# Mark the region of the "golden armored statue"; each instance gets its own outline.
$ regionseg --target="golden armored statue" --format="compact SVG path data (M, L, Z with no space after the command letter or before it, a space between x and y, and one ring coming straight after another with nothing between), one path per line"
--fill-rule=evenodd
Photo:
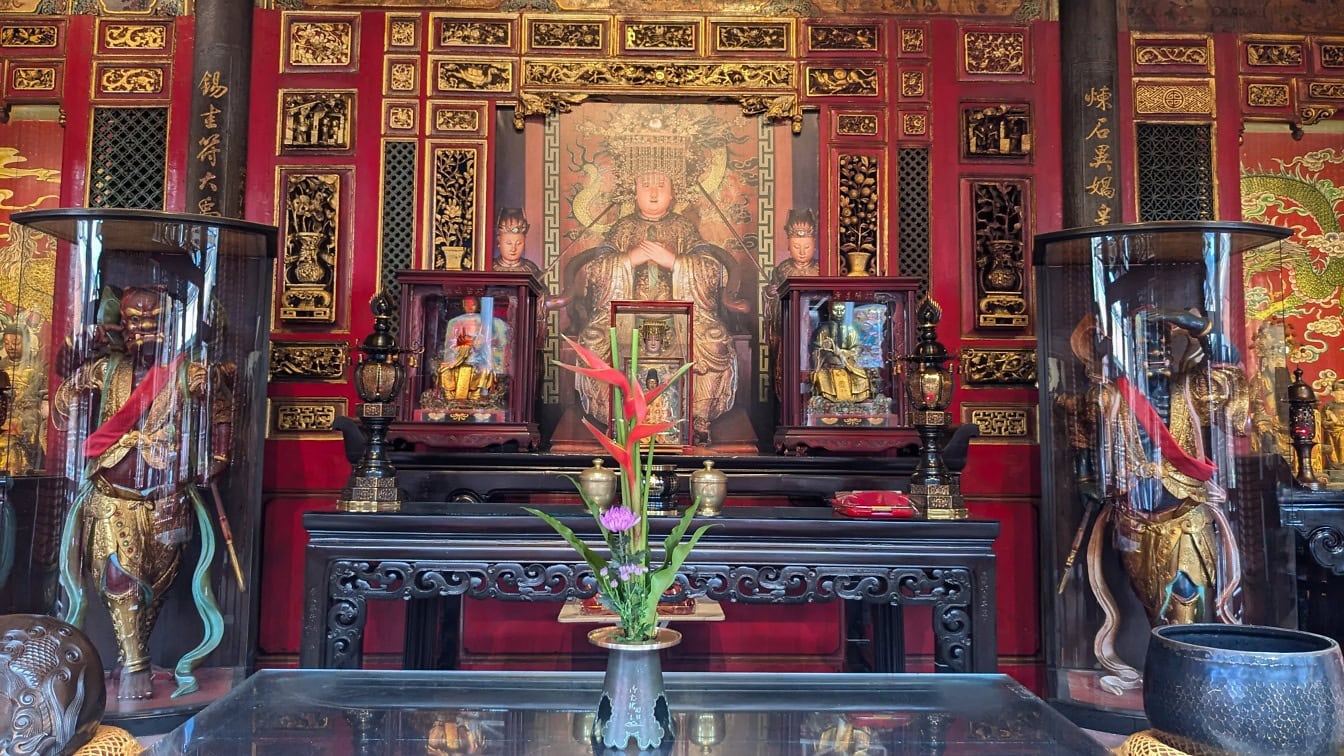
M832 402L865 402L873 397L873 388L868 372L857 363L860 342L858 329L847 319L846 302L833 301L830 310L830 319L820 324L812 338L812 385L814 394Z
M499 379L508 373L507 363L511 336L507 323L490 312L482 313L480 300L475 297L465 297L463 301L463 313L448 320L441 361L437 370L443 398L448 407L489 406L497 405L505 399L502 390L507 384Z
M185 352L173 353L173 303L166 291L156 288L129 288L120 297L119 322L108 326L122 344L82 363L56 390L52 404L53 419L59 430L83 435L84 477L62 534L61 574L68 622L82 624L85 580L97 588L110 615L119 651L119 698L140 699L153 695L149 640L166 593L177 574L183 546L191 539L193 513L202 531L201 559L192 587L207 637L177 664L178 695L196 689L191 670L222 638L222 621L207 578L214 547L213 529L198 488L225 469L231 439L233 366L212 365ZM72 418L92 415L92 428L73 428ZM91 411L71 412L86 405Z
M1090 510L1100 507L1087 549L1088 579L1106 618L1093 643L1098 662L1113 675L1102 678L1101 685L1115 694L1142 684L1138 670L1120 658L1114 646L1120 620L1119 609L1104 576L1102 564L1103 535L1108 524L1125 573L1152 625L1215 621L1239 623L1234 599L1240 584L1239 549L1222 505L1227 501L1226 475L1213 460L1230 461L1230 440L1209 431L1216 426L1244 435L1250 415L1247 381L1232 352L1213 337L1211 320L1192 312L1158 310L1143 315L1144 375L1137 378L1103 368L1096 323L1090 315L1073 331L1072 349L1086 367L1092 386L1084 400L1074 396L1060 402L1080 413L1075 422L1080 431L1071 435L1078 487ZM1065 574L1074 561L1070 553Z

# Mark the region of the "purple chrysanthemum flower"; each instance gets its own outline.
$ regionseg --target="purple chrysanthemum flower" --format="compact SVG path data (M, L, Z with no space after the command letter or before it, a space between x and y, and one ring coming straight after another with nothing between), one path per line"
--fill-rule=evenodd
M623 532L635 526L639 520L638 516L629 509L623 506L617 506L609 509L601 514L599 520L602 526L610 532Z
M621 564L618 568L618 573L622 581L627 581L635 576L647 573L647 567L639 564Z

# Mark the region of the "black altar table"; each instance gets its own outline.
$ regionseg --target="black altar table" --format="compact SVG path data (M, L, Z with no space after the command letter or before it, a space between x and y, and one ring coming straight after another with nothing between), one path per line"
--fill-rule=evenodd
M685 595L723 601L782 604L841 599L875 605L875 666L879 672L903 671L903 639L895 630L900 606L932 606L936 670L955 672L996 672L994 542L1000 528L996 521L859 520L841 517L822 507L729 507L720 517L695 520L715 524L689 557L677 582ZM368 599L410 600L405 666L416 669L432 665L436 599L459 602L462 597L517 601L559 601L592 596L596 590L590 569L550 527L515 504L407 504L399 514L307 513L302 520L310 535L306 556L303 632L300 660L302 668L360 668ZM601 542L593 519L578 506L543 506L594 546ZM656 517L651 543L660 544L676 520ZM445 622L442 632L456 633L456 622ZM438 659L438 666L454 666L454 660Z
M457 753L587 755L595 752L584 736L587 715L593 710L601 689L601 673L268 670L260 672L157 743L150 754L206 754L220 756L279 753L370 754ZM1105 749L1010 678L1002 675L922 674L891 675L666 673L667 696L678 728L677 741L658 753L692 753L743 756L819 756L826 753L915 754L1107 754Z

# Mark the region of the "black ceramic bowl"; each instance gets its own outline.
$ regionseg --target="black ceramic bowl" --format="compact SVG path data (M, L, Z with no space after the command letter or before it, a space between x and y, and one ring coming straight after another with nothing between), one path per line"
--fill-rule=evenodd
M1189 751L1197 747L1241 754L1292 754L1296 756L1337 753L1344 744L1344 665L1338 643L1321 635L1270 627L1216 624L1166 625L1152 630L1144 672L1144 708L1150 722L1168 744Z

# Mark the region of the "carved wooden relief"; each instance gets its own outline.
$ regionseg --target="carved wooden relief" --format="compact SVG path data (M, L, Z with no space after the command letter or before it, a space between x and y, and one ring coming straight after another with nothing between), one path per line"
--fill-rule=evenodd
M797 83L794 64L760 63L645 62L625 61L586 61L582 62L527 60L523 62L523 86L533 88L557 88L567 90L597 89L611 91L677 90L702 92L793 91Z
M1207 37L1174 38L1165 37L1161 38L1140 38L1135 40L1133 49L1134 63L1136 67L1186 68L1207 72L1212 70L1212 40Z
M839 254L838 268L843 275L879 275L882 237L881 214L882 160L877 154L841 153L838 157L839 186L836 202L838 209L838 237L836 248Z
M880 50L880 27L875 24L866 24L862 25L815 25L807 28L808 51L871 51L875 52Z
M8 68L7 92L11 97L29 95L36 97L47 96L60 93L62 65L57 62L41 64L35 61L21 64L11 64Z
M713 52L771 52L791 55L793 51L793 25L788 22L711 22L713 48Z
M1159 114L1212 116L1214 111L1214 95L1211 81L1189 80L1160 80L1152 79L1144 80L1136 79L1134 83L1134 112L1139 115Z
M920 99L925 97L927 93L926 78L926 72L922 69L905 69L900 72L900 97L911 99Z
M901 26L899 32L899 54L906 56L924 56L926 52L926 32L924 26Z
M430 132L435 135L444 134L475 134L483 130L483 106L474 108L457 106L435 105L432 109L432 115L430 125Z
M995 348L963 347L960 352L960 363L965 384L969 387L998 386L1031 386L1035 384L1037 371L1037 356L1034 348Z
M609 21L605 19L574 19L556 20L528 18L525 35L529 51L606 52L609 46Z
M435 49L473 47L509 49L513 47L512 21L503 20L495 21L471 20L463 20L435 18Z
M415 101L389 101L384 103L384 118L383 125L384 133L392 133L403 134L417 132L419 103Z
M974 210L973 223L976 325L983 329L1020 329L1026 327L1028 320L1027 312L1025 256L1026 240L1023 220L1025 195L1024 181L972 181L970 187L972 204Z
M309 381L338 382L347 380L347 372L350 362L350 348L347 342L322 342L272 341L268 375L270 381Z
M173 27L170 22L146 23L135 23L101 20L98 30L98 54L163 54L169 52L171 48Z
M969 158L1025 158L1031 154L1033 129L1029 106L1025 104L999 104L999 105L963 107L963 154Z
M410 57L394 57L390 56L385 59L384 66L384 94L407 96L417 94L420 87L420 64L418 58Z
M622 52L630 53L659 52L695 52L699 49L700 29L700 21L675 21L641 22L628 21L623 23L621 42Z
M169 78L166 64L115 65L100 62L95 65L94 74L97 95L103 97L130 97L138 99L167 97L166 84Z
M1281 82L1252 82L1245 83L1245 105L1249 108L1259 108L1282 109L1291 108L1291 88L1289 84Z
M284 43L286 47L283 59L285 72L290 73L319 70L356 70L355 50L358 46L358 17L338 20L321 17L294 15L285 15Z
M1317 52L1318 64L1322 69L1344 69L1344 41L1318 42Z
M880 127L880 119L876 114L866 113L854 113L836 112L835 117L835 125L834 130L837 135L844 136L878 136Z
M334 172L312 172L291 169L281 171L284 202L284 242L279 299L279 320L285 323L306 325L329 324L335 322L340 251L340 226L342 174Z
M1036 442L1036 432L1035 425L1037 415L1035 405L1010 403L962 403L960 410L962 423L975 423L979 428L979 437L971 443L982 442L1031 444Z
M1024 32L1008 31L966 31L964 35L964 69L967 74L976 75L1020 75L1026 73L1026 36Z
M1316 100L1344 100L1344 81L1311 81L1307 83L1307 97Z
M428 268L438 270L476 270L476 254L482 205L479 195L480 189L477 182L478 168L483 161L483 145L464 146L435 146L430 154L433 189L430 199L431 237L427 246L430 256Z
M916 137L923 137L928 135L928 113L921 111L914 112L905 112L901 114L901 128L903 136Z
M1247 67L1293 68L1298 69L1303 68L1305 63L1305 46L1303 41L1247 41L1244 46L1244 62Z
M409 51L419 50L420 45L420 34L421 16L389 16L387 20L386 49L390 50Z
M281 90L281 153L330 150L341 151L350 149L355 96L354 91L331 90L307 91Z
M508 60L442 59L434 59L432 63L434 74L434 93L466 92L471 93L505 93L512 92L514 87L514 71L513 62Z
M272 397L268 401L270 411L266 437L277 440L340 439L340 433L334 427L336 418L348 415L348 401L344 398L308 397Z
M852 68L836 66L834 67L808 67L806 73L806 92L809 97L832 96L876 96L880 94L879 77L878 69L874 67L862 67Z
M0 25L0 49L39 50L55 50L60 46L63 26L55 23L8 22Z

